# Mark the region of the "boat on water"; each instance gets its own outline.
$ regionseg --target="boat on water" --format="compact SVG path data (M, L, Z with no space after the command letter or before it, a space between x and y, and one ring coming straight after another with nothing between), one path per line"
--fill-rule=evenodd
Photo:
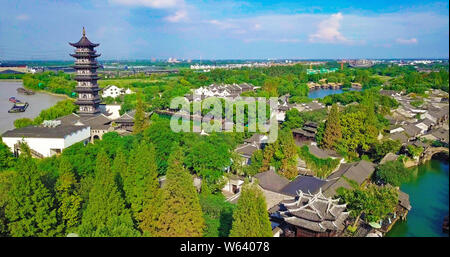
M35 93L34 91L25 89L26 88L19 87L18 89L17 87L17 92L20 93L28 95L34 95Z
M20 100L15 98L16 97L10 97L9 100L10 102L15 103L20 103L21 101Z
M9 112L7 113L12 113L25 112L29 105L27 102L23 103L19 102L20 103L15 103L11 109L7 111Z

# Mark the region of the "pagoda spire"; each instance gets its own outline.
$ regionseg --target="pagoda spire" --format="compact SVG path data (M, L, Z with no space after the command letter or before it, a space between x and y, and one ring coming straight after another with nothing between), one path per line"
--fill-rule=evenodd
M85 27L83 26L82 34L84 38L86 33L85 32Z

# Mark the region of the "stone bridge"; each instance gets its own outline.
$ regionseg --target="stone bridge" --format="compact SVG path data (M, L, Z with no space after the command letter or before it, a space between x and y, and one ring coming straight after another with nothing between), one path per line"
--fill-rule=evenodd
M423 163L431 159L434 154L441 153L447 153L448 156L449 152L449 148L443 147L429 147L425 149L420 158L420 162Z

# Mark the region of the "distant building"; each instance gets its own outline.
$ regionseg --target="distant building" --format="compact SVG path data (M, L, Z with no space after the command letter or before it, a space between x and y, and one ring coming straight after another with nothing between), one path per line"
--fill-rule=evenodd
M108 85L108 86L102 89L102 94L101 94L103 98L110 97L115 98L122 95L126 94L130 94L134 93L133 91L128 88L127 89L116 87L118 86L112 85Z
M255 134L250 138L246 139L243 144L238 146L235 150L243 159L243 165L250 165L251 163L251 158L254 152L258 150L263 148L268 139L267 135Z
M27 65L18 63L0 63L0 74L17 74L26 73L29 71Z
M360 59L358 60L350 60L348 63L350 67L361 68L370 67L374 65L374 62L370 60Z
M315 137L317 132L318 124L314 122L306 122L302 128L298 128L292 129L293 136L297 143L298 144L310 143L315 141Z
M201 100L210 97L229 97L234 98L238 96L244 92L253 91L256 89L253 85L245 83L239 84L212 84L207 87L201 87L193 91L194 96L194 100Z

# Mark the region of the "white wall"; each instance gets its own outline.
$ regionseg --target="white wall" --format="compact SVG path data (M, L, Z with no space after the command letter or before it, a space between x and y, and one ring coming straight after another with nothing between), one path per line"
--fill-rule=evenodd
M121 105L106 105L105 108L107 112L112 113L108 118L112 119L116 119L120 117L120 113L119 112L121 108Z
M90 127L85 127L85 128L65 137L64 144L64 148L66 148L74 144L85 140L89 140L90 138Z
M14 152L14 145L22 140L26 142L30 148L40 153L45 157L49 157L53 155L50 149L58 149L62 150L74 144L85 140L89 141L90 135L90 129L91 128L87 127L63 138L33 138L11 137L3 137L2 139L5 144Z
M124 94L123 91L123 89L118 87L114 85L113 85L105 89L104 89L102 93L102 97L104 97L104 98L109 96L114 98L120 95Z

